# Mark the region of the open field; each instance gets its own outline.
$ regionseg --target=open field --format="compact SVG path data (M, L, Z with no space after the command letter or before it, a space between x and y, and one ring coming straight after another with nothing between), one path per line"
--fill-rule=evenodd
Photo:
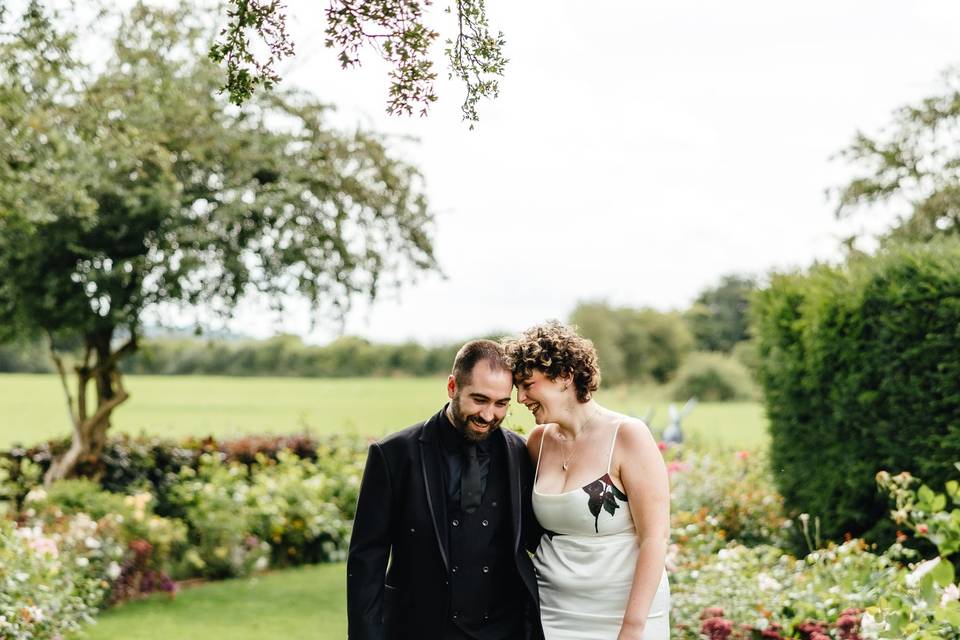
M339 640L346 637L345 590L344 564L339 563L289 569L251 578L215 582L183 590L173 600L166 596L155 596L148 600L130 603L107 611L97 617L97 623L89 626L82 632L71 636L71 640L167 640L171 639L220 638L235 640L261 640L265 638L297 638L317 640Z
M438 410L446 400L444 378L391 379L350 379L126 376L126 385L132 397L114 413L114 428L131 433L146 432L174 437L214 435L222 437L257 432L289 433L308 429L319 434L335 432L380 436L413 423ZM0 374L0 449L16 443L29 444L70 433L62 388L57 375ZM760 404L751 402L732 403L703 403L683 422L687 433L706 442L740 448L757 448L766 445L766 419ZM611 408L641 417L653 406L652 428L658 433L666 424L668 402L663 399L663 390L655 388L622 388L599 392L598 401ZM534 421L523 406L513 405L507 424L529 430Z

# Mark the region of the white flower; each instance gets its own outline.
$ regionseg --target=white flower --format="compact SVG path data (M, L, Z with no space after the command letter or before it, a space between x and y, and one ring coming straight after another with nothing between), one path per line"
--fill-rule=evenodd
M918 564L911 573L906 576L906 583L909 587L913 587L917 586L924 576L934 569L940 562L941 558L939 556L935 558Z
M14 574L14 578L18 581L20 582L24 582L29 578L29 574L28 574L24 572L18 572Z
M881 631L884 631L888 629L889 625L885 623L881 625L869 612L864 612L861 618L860 625L860 635L866 640L877 640Z
M88 549L97 549L101 547L101 542L92 536L88 536L85 540L85 544Z
M84 557L78 557L76 560L76 564L80 567L86 567L90 564L88 558Z
M262 556L258 558L254 566L254 571L262 571L268 568L269 564L269 560L266 556Z
M47 494L45 490L41 487L37 487L30 490L24 499L24 502L42 502L47 498Z
M765 573L760 573L758 576L758 584L760 589L766 591L771 591L778 590L780 586L778 582Z
M111 580L115 580L119 577L121 573L121 569L119 565L116 561L112 561L109 565L107 569L107 575Z
M960 589L957 584L950 584L945 588L941 598L940 605L945 607L950 602L960 600Z

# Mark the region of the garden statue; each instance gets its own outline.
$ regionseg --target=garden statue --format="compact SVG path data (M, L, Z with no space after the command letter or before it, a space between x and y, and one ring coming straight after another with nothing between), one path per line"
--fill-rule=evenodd
M688 415L697 406L697 401L695 397L691 397L679 411L674 404L670 404L668 409L670 421L663 431L663 441L668 443L679 444L683 442L683 435L681 427L681 420Z

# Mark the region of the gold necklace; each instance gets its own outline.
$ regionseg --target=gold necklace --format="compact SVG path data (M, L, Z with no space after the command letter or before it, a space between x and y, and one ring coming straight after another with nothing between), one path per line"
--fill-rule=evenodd
M561 433L558 426L558 436L561 442L561 448L562 468L565 472L567 470L570 462L575 455L576 451L575 447L576 441L571 444L571 452L569 456L566 455L566 449L565 445L567 440L566 436ZM599 407L594 412L581 427L579 433L582 435L587 427L599 413Z

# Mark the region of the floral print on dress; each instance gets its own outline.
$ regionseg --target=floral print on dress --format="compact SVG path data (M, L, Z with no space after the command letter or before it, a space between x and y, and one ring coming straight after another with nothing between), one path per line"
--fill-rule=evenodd
M627 500L627 496L614 485L608 473L601 478L583 487L584 491L589 495L588 504L590 512L595 518L595 531L599 534L599 519L601 511L607 511L612 517L620 506L618 500L623 501Z

